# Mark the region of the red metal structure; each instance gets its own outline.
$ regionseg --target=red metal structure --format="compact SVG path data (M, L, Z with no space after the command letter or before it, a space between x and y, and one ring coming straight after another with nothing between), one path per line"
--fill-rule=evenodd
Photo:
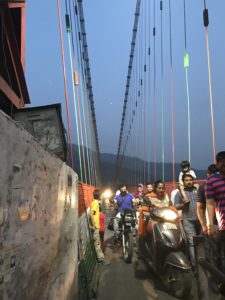
M0 33L1 31L0 40L0 108L8 114L11 114L14 108L21 108L30 103L30 100L24 75L25 61L25 0L17 1L10 1L0 1Z

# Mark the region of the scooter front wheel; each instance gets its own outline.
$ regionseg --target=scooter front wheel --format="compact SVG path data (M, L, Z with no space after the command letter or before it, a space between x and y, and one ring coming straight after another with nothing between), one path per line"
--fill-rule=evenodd
M189 295L191 291L191 275L190 271L183 270L172 266L167 266L163 277L164 281L164 283L171 291L174 296L178 298L182 298Z
M130 263L132 259L133 253L133 236L132 232L128 232L130 233L125 233L124 236L123 249L123 253L124 261L128 263Z

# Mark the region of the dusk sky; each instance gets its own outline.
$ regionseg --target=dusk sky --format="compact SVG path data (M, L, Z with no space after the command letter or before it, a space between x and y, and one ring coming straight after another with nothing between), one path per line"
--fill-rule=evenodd
M135 10L136 0L83 0L88 45L99 140L101 153L116 153L117 151L126 80ZM63 107L63 113L65 117L65 107L58 20L57 11L57 0L47 0L27 0L26 23L26 78L32 106L44 105L61 102ZM202 14L204 6L204 0L186 0L187 10L187 49L190 58L189 79L191 117L191 147L192 165L196 168L206 168L212 161L211 129L206 46ZM206 4L209 11L209 38L212 78L212 89L214 110L216 151L225 150L225 55L225 20L224 16L225 6L225 0L207 0ZM172 34L173 56L174 95L175 107L175 161L179 162L188 157L187 132L187 100L185 80L185 73L183 65L184 43L183 0L172 0ZM169 29L168 2L164 0L163 20L164 52L164 87L165 109L165 143L166 147L165 162L171 162L171 126L170 93ZM160 50L160 19L159 0L156 0L156 44L157 80L156 84L157 96L157 118L160 118L161 103ZM151 93L148 115L150 120L153 119L153 94ZM158 143L157 148L160 153L160 138L161 131L160 120L157 124ZM153 7L153 0L143 0L145 7ZM151 44L152 42L153 12L151 12L150 28ZM147 128L151 140L153 121L151 121ZM64 24L65 9L62 1L62 20ZM67 42L65 37L65 50L68 56ZM153 64L153 55L151 54L150 71ZM151 80L150 85L152 91L153 84ZM160 162L160 154L156 159Z

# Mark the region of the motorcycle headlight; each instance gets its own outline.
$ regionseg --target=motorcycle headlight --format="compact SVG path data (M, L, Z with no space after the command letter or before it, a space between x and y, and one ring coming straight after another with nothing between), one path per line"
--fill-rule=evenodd
M125 215L125 219L124 217L125 222L132 222L133 218L131 215Z
M164 210L163 213L163 217L164 219L173 221L176 220L177 216L176 212L175 212L172 210L171 210L167 209L169 210Z

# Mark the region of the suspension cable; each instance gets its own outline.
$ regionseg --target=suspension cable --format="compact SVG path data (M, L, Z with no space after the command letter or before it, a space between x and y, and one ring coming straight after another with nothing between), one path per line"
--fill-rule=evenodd
M189 56L187 52L187 38L186 19L186 2L187 1L183 0L184 6L184 31L185 45L184 64L186 80L186 89L187 97L188 115L188 156L190 164L191 162L191 132L190 125L191 127L190 106L190 102L189 83L188 73L189 63Z
M149 113L150 115L151 107L151 101L150 103L151 95L151 83L150 85L151 79L151 71L150 73L151 58L150 53L151 55L151 50L150 45L151 47L150 40L151 40L150 21L151 3L152 2L148 1L149 5L148 14L148 26L149 32L148 39L149 37L148 54L148 65L149 63L148 69L148 73L149 77L148 84L149 88L148 93ZM149 129L148 144L148 182L150 182L151 178L151 137L150 133L151 131Z
M70 19L68 14L67 1L65 0L66 14L66 27L68 42L69 53L70 61L70 67L72 84L73 98L74 105L74 109L76 128L77 137L78 145L79 164L80 170L80 178L82 183L83 181L83 176L82 163L80 151L80 134L78 121L77 112L77 100L76 98L74 84L75 86L74 78L73 74L74 74L73 64L72 60L71 41L71 34L70 36L71 28Z
M174 91L173 72L173 60L172 41L172 19L171 4L171 0L169 0L169 19L170 37L170 90L171 106L171 110L172 128L172 173L173 185L175 185L175 146L174 127Z
M203 19L205 29L206 37L206 46L207 54L208 72L209 90L210 99L210 103L211 121L212 141L213 155L213 160L215 164L216 156L215 135L214 126L214 120L213 101L212 89L211 70L210 55L209 44L208 29L209 21L208 10L206 7L206 0L204 0L204 4Z
M161 22L161 88L162 106L162 179L164 182L164 165L165 161L164 138L165 140L164 135L164 81L163 58L163 2L164 1L160 0Z
M155 39L156 33L156 29L155 24L156 26L155 19L156 9L155 4L156 0L154 0L154 22L153 33L153 37L154 55L154 181L156 181L157 172L156 167L156 154L157 148L156 141L157 143L156 136L156 43Z
M133 62L134 53L136 37L137 33L138 23L140 12L140 8L141 0L137 0L136 4L135 17L133 29L133 32L131 46L130 57L128 67L128 72L126 86L124 102L123 109L122 118L121 123L119 140L118 147L116 162L116 176L119 177L120 171L122 167L122 164L124 152L121 151L122 145L122 141L124 133L124 126L126 115L127 104L129 92L131 74ZM120 153L122 157L120 159ZM125 144L125 149L126 147L126 142Z
M61 15L60 0L57 0L58 16L59 28L60 32L60 36L61 52L63 69L64 83L64 88L66 103L66 108L68 127L68 131L70 146L70 159L72 167L72 168L74 167L73 160L72 142L71 127L69 109L68 93L67 86L66 71L65 64L64 51L64 47L62 33L62 28Z
M84 101L81 101L83 105L82 106L82 112L84 123L84 131L86 150L87 161L88 167L87 165L88 172L88 176L89 180L86 181L90 184L91 184L90 164L89 149L88 145L87 136L86 124L87 124L84 110L85 108L86 99L84 98L83 91L82 80L80 80L80 84L81 98ZM72 45L74 60L74 75L75 89L77 90L78 98L79 96L79 80L78 76L79 72L78 71L78 67L76 67L75 51L73 35L73 27L71 23L71 31ZM72 17L70 0L68 0L69 2L69 11L70 19L72 22ZM82 68L80 64L79 63L79 54L77 51L78 60L78 64L77 64L80 68L81 69ZM78 100L79 101L80 101L79 97Z

